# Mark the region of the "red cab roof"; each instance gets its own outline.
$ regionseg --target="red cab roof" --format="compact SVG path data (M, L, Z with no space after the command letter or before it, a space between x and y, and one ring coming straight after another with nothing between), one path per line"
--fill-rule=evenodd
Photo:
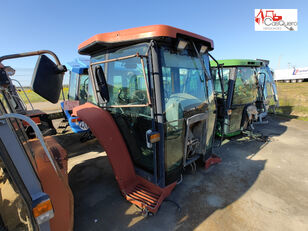
M150 26L146 26L134 28L127 29L113 32L98 34L90 38L79 45L78 49L79 53L84 54L89 54L91 50L99 44L101 45L98 47L106 46L110 46L133 41L138 41L150 39L158 37L164 37L177 38L178 34L194 38L198 40L206 42L209 46L209 50L213 50L214 48L213 40L210 39L197 34L192 33L184 30L169 26L165 25L152 25Z

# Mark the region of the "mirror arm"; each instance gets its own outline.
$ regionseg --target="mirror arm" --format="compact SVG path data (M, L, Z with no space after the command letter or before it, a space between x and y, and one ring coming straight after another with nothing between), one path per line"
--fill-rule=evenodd
M31 56L34 56L44 54L48 54L52 56L55 60L57 64L57 65L61 65L60 61L57 56L56 54L49 50L40 50L38 51L37 51L21 53L14 54L2 56L0 58L0 62L4 61L3 60L19 58Z

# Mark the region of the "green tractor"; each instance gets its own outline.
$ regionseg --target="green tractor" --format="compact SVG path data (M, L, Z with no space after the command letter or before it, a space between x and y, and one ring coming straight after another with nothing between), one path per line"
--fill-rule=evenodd
M255 105L258 93L258 88L257 69L262 65L261 61L245 59L233 59L229 60L225 60L211 61L212 76L214 80L214 86L217 102L217 107L218 111L217 118L217 135L224 137L230 137L238 135L244 132L253 130L252 122L258 118L258 111Z

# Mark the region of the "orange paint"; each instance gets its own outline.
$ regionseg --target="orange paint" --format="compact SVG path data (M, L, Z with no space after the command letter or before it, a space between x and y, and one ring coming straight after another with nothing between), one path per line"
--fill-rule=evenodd
M108 44L117 43L136 40L145 39L149 39L157 37L165 37L176 38L179 34L183 35L204 41L210 44L209 50L213 50L214 48L213 40L210 39L197 34L173 27L165 25L153 25L149 26L146 26L134 28L127 29L113 32L98 34L90 38L79 45L78 49L81 54L82 50L92 44L99 42Z
M176 181L165 188L160 187L141 177L136 174L133 163L125 142L121 133L113 118L109 112L98 107L90 103L86 103L74 108L72 114L77 116L87 123L92 132L103 147L111 164L116 179L123 196L130 202L137 205L142 208L147 208L151 213L156 213L162 202L171 192L176 185Z
M54 217L50 221L50 225L51 231L62 231L73 230L74 212L74 204L73 195L70 188L68 184L67 165L67 154L65 150L55 141L53 137L44 137L45 141L57 167L57 173L54 169L49 160L46 156L45 152L39 141L35 139L29 141L35 156L37 174L40 180L44 192L49 195L54 211Z

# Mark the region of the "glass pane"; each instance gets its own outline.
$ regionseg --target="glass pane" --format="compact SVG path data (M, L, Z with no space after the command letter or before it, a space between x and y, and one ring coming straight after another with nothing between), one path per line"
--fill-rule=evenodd
M25 230L34 230L31 222L30 214L23 196L19 191L15 183L9 174L4 163L0 157L0 229L5 228L8 230L24 231Z
M88 92L89 79L88 75L82 75L80 76L79 89L79 100L80 104L85 104L83 103L87 102Z
M125 59L107 63L101 65L103 69L107 79L110 100L109 101L108 106L117 105L135 105L148 104L146 83L144 79L143 70L140 58L138 57L133 58ZM119 49L113 52L111 52L92 58L92 62L102 61L106 59L113 59L133 55L137 53L141 54L145 54L148 49L148 45L141 44L125 48ZM145 65L145 71L147 76L147 66ZM146 63L146 59L144 59L145 64Z
M270 105L275 105L275 101L274 94L275 96L274 89L273 85L275 84L273 78L272 74L269 68L269 67L265 66L267 67L261 67L260 70L261 72L266 74L266 82L264 92L265 99L268 101L266 103ZM263 80L262 83L263 85ZM263 79L262 77L261 79Z
M214 82L214 86L215 92L220 93L221 93L221 86L218 73L218 69L217 68L213 68L212 70L212 74ZM223 72L222 76L224 81L224 91L227 92L228 90L228 83L230 75L230 68L223 68ZM218 96L219 98L219 93Z
M245 104L250 103L255 101L257 96L257 85L256 78L255 69L251 67L238 67L237 70L235 86L233 98L233 104Z
M97 104L96 100L95 99L94 92L91 80L89 77L88 90L88 96L87 101L93 103L93 104Z
M71 72L70 80L69 84L69 88L68 99L71 100L76 100L76 95L78 75L77 73Z
M216 106L214 93L213 84L212 80L209 80L207 84L208 88L209 99L208 105L209 103L209 111L208 109L209 115L207 123L207 130L206 145L207 150L212 147L212 140L214 135L215 123L216 119L216 115L215 110L216 112Z
M109 93L110 97L109 105L135 105L148 104L146 83L144 77L140 60L141 59L136 57L119 61L112 62L108 64L107 80Z

